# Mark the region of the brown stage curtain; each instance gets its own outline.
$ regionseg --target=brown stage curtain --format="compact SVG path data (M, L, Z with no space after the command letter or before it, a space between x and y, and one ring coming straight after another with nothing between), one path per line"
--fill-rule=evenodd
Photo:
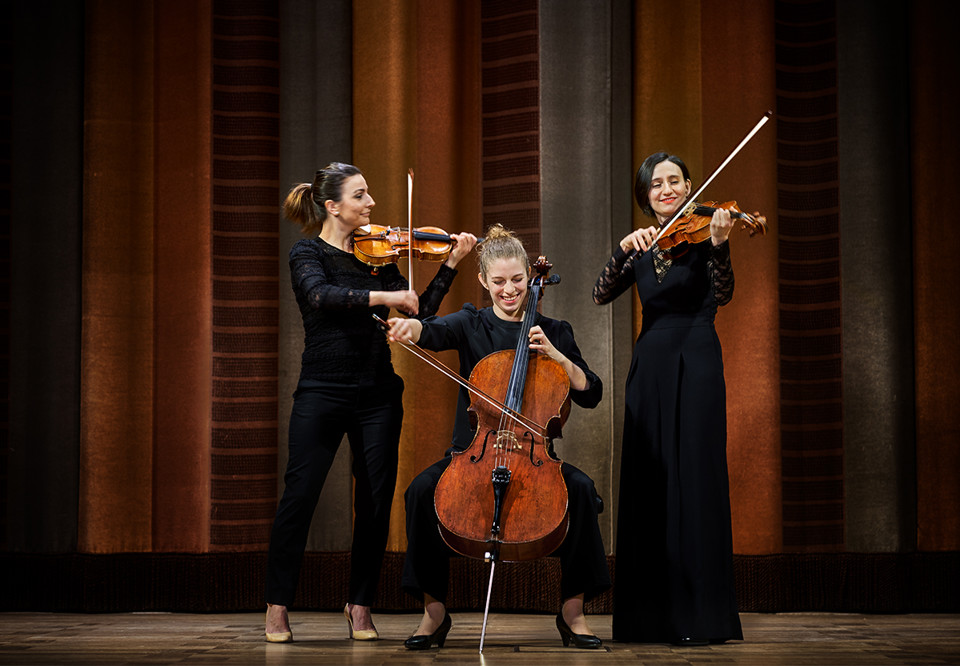
M209 547L211 282L210 277L210 3L168 2L157 12L152 5L105 1L87 5L84 156L82 377L79 530L80 552L165 551L203 551Z
M80 491L78 549L84 552L150 551L152 547L153 430L154 426L154 283L155 137L153 17L152 5L104 0L87 3L86 24L84 174L82 294Z
M413 226L437 226L451 233L467 231L480 235L479 130L478 3L472 2L395 3L389 0L366 0L354 3L354 160L363 170L377 205L376 214L378 224L407 225L407 169L414 169ZM393 352L394 366L405 381L404 416L397 487L392 513L388 550L405 550L403 493L413 476L442 456L450 441L458 387L418 359L396 347ZM479 302L475 263L472 255L461 262L458 276L439 313L457 311L465 301ZM418 261L413 267L413 287L421 292L436 273L437 265ZM456 355L447 352L439 356L449 366L456 367Z
M912 185L913 211L915 320L917 488L918 548L922 551L960 551L960 431L960 353L955 342L960 338L960 311L953 293L960 282L960 267L955 258L960 242L960 227L943 214L944 193L951 192L960 170L956 147L960 144L960 133L955 117L958 98L957 86L943 83L958 81L958 63L949 21L943 21L938 2L920 2L911 9L911 54ZM907 196L906 190L892 194Z
M661 150L680 156L690 168L694 189L713 172L774 103L772 3L740 2L735 6L689 0L677 1L636 2L634 160L636 169L647 155ZM737 200L748 213L758 209L768 217L771 228L766 237L751 239L735 230L730 239L737 285L733 301L718 312L717 327L724 353L728 419L728 455L735 552L757 554L781 551L777 258L775 143L774 123L768 123L703 193L701 200ZM634 207L634 227L653 224ZM639 332L640 314L636 307L635 334ZM746 35L747 48L730 48L731 44L743 44Z

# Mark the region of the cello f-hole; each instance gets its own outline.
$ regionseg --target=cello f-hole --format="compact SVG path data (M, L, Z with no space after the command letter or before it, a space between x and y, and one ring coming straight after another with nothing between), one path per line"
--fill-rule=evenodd
M470 460L473 464L481 461L485 454L487 447L487 441L491 435L496 435L496 431L492 429L486 433L484 438L482 447L479 456L475 455L471 455Z
M536 467L542 466L544 462L542 459L534 460L534 445L535 441L533 433L528 431L523 435L524 439L528 439L529 441L530 460L532 465Z

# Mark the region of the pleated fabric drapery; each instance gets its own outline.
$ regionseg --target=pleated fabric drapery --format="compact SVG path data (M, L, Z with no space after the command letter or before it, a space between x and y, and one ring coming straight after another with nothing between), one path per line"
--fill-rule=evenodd
M771 107L774 101L772 8L769 4L743 3L742 11L697 0L686 0L679 6L674 2L635 2L634 171L646 156L660 150L681 156L690 170L695 189L711 174ZM735 230L730 239L737 288L732 302L718 311L716 324L724 352L728 421L728 458L735 553L779 553L781 542L779 432L777 288L776 275L777 242L776 185L774 170L775 123L768 123L704 191L701 200L737 200L746 211L759 210L769 218L771 228L766 237L752 239ZM634 227L652 224L634 205ZM642 325L639 306L635 306L635 336ZM745 44L745 48L729 48L733 44Z
M910 39L911 180L914 312L915 317L917 501L917 548L922 551L960 551L960 472L960 413L956 407L960 399L960 351L954 341L960 339L960 310L952 296L952 287L960 282L960 267L953 257L954 249L960 246L960 227L943 214L943 203L960 171L960 161L954 146L960 145L960 135L954 115L958 100L957 86L943 83L957 81L958 62L951 34L951 23L944 20L936 2L924 2L911 7ZM896 196L907 196L905 189Z
M481 235L479 172L480 142L478 44L478 2L400 3L385 1L355 3L353 21L353 150L355 163L363 170L377 204L374 214L376 224L407 225L407 171L414 169L413 226L437 226L451 233L466 231ZM458 387L418 359L394 346L392 362L405 381L404 416L397 487L393 506L388 549L403 551L405 544L403 493L411 478L440 457L450 442ZM459 273L438 314L458 310L465 301L479 302L475 258L471 255L458 265ZM414 262L413 288L422 291L436 272L437 264ZM450 353L440 355L445 364L456 367L456 356ZM402 273L407 274L406 262L401 262Z

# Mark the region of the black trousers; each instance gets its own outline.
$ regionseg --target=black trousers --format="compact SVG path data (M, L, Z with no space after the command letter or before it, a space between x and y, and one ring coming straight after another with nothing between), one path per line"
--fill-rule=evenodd
M567 486L568 496L569 528L565 540L553 555L558 556L561 562L561 598L566 599L583 593L587 601L610 588L611 584L608 565L597 518L600 506L594 483L589 476L574 466L564 462L561 466L561 473ZM449 557L454 553L445 543L439 533L434 505L434 492L441 475L451 462L451 457L447 456L424 470L411 483L405 492L407 548L401 585L405 591L422 600L425 593L442 602L446 602L449 579Z
M347 435L352 454L355 517L351 555L349 603L370 606L374 602L388 535L391 505L396 483L399 443L403 412L402 402L403 382L398 376L377 386L354 386L302 380L295 393L289 428L289 458L284 479L285 488L277 510L271 533L266 576L266 602L288 606L293 602L311 521L325 481L343 437Z

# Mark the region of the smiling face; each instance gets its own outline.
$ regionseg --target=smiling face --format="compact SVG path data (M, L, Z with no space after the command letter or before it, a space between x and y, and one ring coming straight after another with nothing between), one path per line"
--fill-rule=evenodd
M328 200L325 204L329 213L341 223L352 229L358 228L369 223L371 210L375 205L374 199L370 196L366 182L362 174L355 174L343 181L340 200L336 201Z
M522 319L528 279L526 264L520 259L515 257L494 259L487 268L486 278L481 272L478 276L479 281L490 294L495 314L502 319L512 321L518 321Z
M666 160L657 164L654 168L648 193L648 199L650 206L661 224L667 220L686 202L691 190L691 180L684 180L681 168L672 162Z

